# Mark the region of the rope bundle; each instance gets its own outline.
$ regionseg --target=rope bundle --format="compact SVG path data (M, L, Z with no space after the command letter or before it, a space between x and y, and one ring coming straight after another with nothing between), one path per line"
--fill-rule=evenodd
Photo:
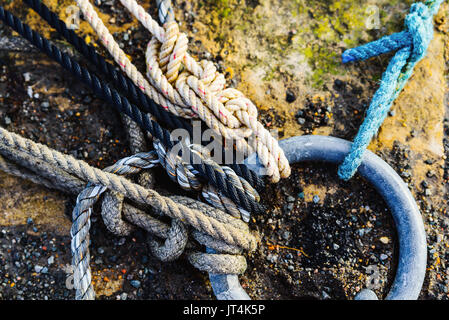
M198 63L188 54L187 49L188 40L186 34L180 33L177 23L173 21L167 22L163 28L146 13L144 9L134 1L122 0L121 3L152 33L153 37L149 42L146 54L149 83L131 62L105 26L88 0L76 0L84 16L98 35L101 41L124 71L145 93L172 113L188 118L199 117L212 129L225 138L235 140L237 149L247 155L255 151L259 156L261 162L266 168L272 182L276 182L290 175L290 169L289 164L277 142L257 119L257 107L238 90L224 88L225 84L224 76L216 71L215 67L211 62L204 60Z
M6 154L13 149L17 162L32 170L43 173L42 169L61 171L65 174L54 175L48 184L54 188L69 181L74 187L70 192L78 192L84 181L90 181L87 187L82 190L77 198L77 203L73 211L73 224L71 229L74 272L74 278L77 285L77 298L89 299L94 297L89 266L89 234L92 206L106 189L112 190L139 204L152 207L157 213L169 216L173 219L170 227L127 203L121 208L103 208L102 215L108 228L119 234L129 233L131 229L127 222L122 221L123 217L159 237L167 239L162 246L154 241L150 242L150 248L155 255L165 261L179 257L187 243L187 231L183 224L192 225L194 238L202 244L224 253L226 257L205 254L195 251L189 254L189 260L195 266L205 271L212 270L216 273L241 273L246 269L245 257L229 255L240 254L241 249L254 250L256 246L256 239L250 232L245 223L205 204L188 198L176 196L165 197L150 189L145 188L117 175L137 173L145 169L151 168L159 162L157 152L141 153L121 160L103 171L89 166L84 162L58 152L47 147L0 128L0 153ZM12 173L20 168L8 165L6 170ZM105 211L110 215L105 218ZM34 175L34 180L39 181Z
M168 149L172 149L175 144L171 139L170 132L162 127L136 106L130 103L127 98L123 96L112 87L101 81L98 77L79 65L76 61L55 46L9 12L0 6L0 19L16 31L74 75L93 89L96 94L118 109L119 112L128 116L140 126L148 132ZM190 152L188 155L192 166L201 177L209 182L238 205L249 212L262 212L262 206L254 201L253 197L242 191L239 185L233 185L234 179L218 165L211 165L210 162L206 163L194 153ZM241 174L246 171L248 176L253 180L257 180L255 173L249 173L249 170L241 168L243 166L232 166ZM191 150L188 148L183 148L183 150Z
M373 97L365 118L355 138L350 151L339 168L338 173L342 179L347 180L353 176L362 161L363 154L373 137L379 129L394 101L398 96L411 76L415 66L425 55L430 42L433 37L433 18L444 0L430 0L423 3L416 3L412 5L410 11L405 20L406 31L391 35L359 47L345 51L342 56L344 63L352 61L367 59L374 56L392 51L397 51L393 57L384 73L379 87Z

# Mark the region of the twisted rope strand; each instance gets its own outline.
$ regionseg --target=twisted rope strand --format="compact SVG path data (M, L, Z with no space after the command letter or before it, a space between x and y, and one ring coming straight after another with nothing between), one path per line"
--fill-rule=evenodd
M222 90L225 84L224 76L216 71L212 63L203 60L200 66L187 52L187 36L180 33L176 22L172 21L166 23L166 31L162 28L134 1L121 1L144 25L155 37L150 41L147 52L148 73L153 87L148 83L126 56L107 29L88 0L77 0L78 5L86 18L98 35L101 41L124 71L136 82L143 86L147 94L152 94L155 89L173 104L168 106L171 112L180 112L174 106L186 110L192 110L211 128L226 139L236 139L236 145L244 154L248 154L254 150L258 153L261 163L267 168L267 174L273 182L279 181L280 177L288 177L290 173L289 164L277 142L265 128L257 120L257 109L252 102L235 89ZM190 73L178 74L182 63ZM176 90L171 84L176 81ZM250 136L254 137L248 141L244 140Z
M80 37L72 30L67 28L65 23L53 12L39 0L24 0L26 4L36 12L54 28L71 44L90 61L99 68L103 74L113 81L114 85L121 89L130 99L131 102L137 106L142 106L143 111L150 113L159 121L166 124L171 128L184 128L192 136L192 126L185 120L176 116L160 107L137 87L132 80L118 72L114 66L107 62L96 52L94 47L86 44L84 40ZM246 180L258 191L263 190L265 186L262 179L245 165L235 163L230 165L237 175L242 177ZM160 3L161 7L169 8L167 12L172 12L170 1L164 0Z
M425 55L430 42L433 37L433 17L437 12L443 0L430 0L423 3L414 3L405 20L405 26L407 30L381 39L357 48L347 50L343 55L343 62L367 59L373 56L395 50L397 51L383 74L379 88L374 95L364 120L355 138L350 151L338 169L339 177L347 181L353 176L361 163L365 151L373 137L379 129L394 101L399 95L413 72L414 67Z
M249 234L243 236L241 232L232 226L224 224L212 218L197 210L192 210L183 205L179 205L169 198L160 195L152 189L148 190L127 180L110 173L91 167L83 161L77 160L70 156L62 154L45 146L23 138L0 127L0 140L2 144L28 153L33 156L74 175L83 180L89 181L94 184L103 186L120 193L124 195L128 198L138 203L156 208L166 215L170 217L179 219L191 225L198 230L209 234L215 238L221 239L230 244L234 244L246 249L251 249L255 247L255 238Z
M0 6L0 19L42 51L93 89L96 94L118 109L118 111L127 115L140 126L150 133L153 137L159 140L169 149L173 148L174 143L171 139L169 131L163 128L146 114L141 112L135 105L130 104L126 98L122 96L115 90L104 83L86 69L82 67L68 55L62 52L56 47L9 12ZM212 167L208 164L202 163L202 159L198 158L195 166L200 176L207 180L229 197L244 209L250 211L258 206L254 201L235 186L229 181L232 181L226 173L216 167Z

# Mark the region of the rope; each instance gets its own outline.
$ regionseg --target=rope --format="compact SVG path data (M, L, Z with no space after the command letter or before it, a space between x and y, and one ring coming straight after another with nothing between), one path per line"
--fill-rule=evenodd
M158 9L158 15L159 19L162 24L166 23L166 22L175 20L173 9L172 5L171 0L156 0L156 2Z
M431 0L424 3L416 3L412 5L410 11L405 20L405 31L388 36L362 46L345 51L342 57L344 63L359 60L363 60L387 52L396 51L383 75L379 88L374 95L364 120L353 142L350 152L345 158L338 171L340 178L347 180L353 176L361 163L365 151L373 137L379 129L394 101L398 96L411 76L415 65L425 56L429 44L433 37L433 17L437 12L443 0Z
M83 82L93 89L96 94L118 109L118 111L127 115L141 127L147 131L169 149L173 148L174 143L171 139L169 131L163 128L146 114L142 112L114 89L103 82L96 76L81 66L68 55L62 52L54 45L34 31L27 25L23 23L16 17L2 7L0 7L0 19L4 21L6 25L11 27L43 52L53 59ZM249 212L263 212L263 208L259 203L255 202L251 196L242 191L242 189L232 184L234 179L218 165L212 166L209 162L205 163L202 158L191 152L189 154L191 164L199 175L210 183L224 194L231 198L235 203ZM187 147L182 150L189 150Z
M199 117L211 128L226 139L236 140L236 148L245 154L257 152L261 162L266 168L272 182L277 182L282 177L288 177L290 173L289 164L277 142L257 119L257 109L253 103L237 90L231 88L223 89L225 85L224 76L216 71L213 63L203 60L199 65L187 52L187 36L179 32L178 24L174 21L170 21L165 24L165 29L161 27L134 1L121 0L122 4L132 12L154 36L149 43L146 55L150 84L130 61L103 23L88 0L76 0L84 16L98 35L102 43L108 50L125 73L148 95L172 113L188 118ZM187 71L180 73L182 64Z
M52 27L90 61L118 88L129 98L130 102L139 107L141 107L143 112L152 114L157 120L171 128L184 128L191 136L193 133L192 127L187 121L172 114L166 111L152 100L127 77L122 75L114 66L107 62L96 52L94 47L86 44L84 40L80 37L72 30L67 28L65 23L53 12L39 0L24 0L26 4L42 17ZM230 166L237 174L249 182L258 191L263 190L265 186L262 179L254 172L248 169L247 165L234 163ZM170 8L170 1L161 1L161 9L166 2L165 8Z
M94 298L89 266L90 258L88 249L89 239L90 218L92 207L100 195L108 188L124 194L139 203L149 205L159 212L165 214L170 211L173 219L171 228L167 226L139 210L128 205L123 207L123 214L130 221L159 236L167 239L163 245L153 240L150 243L150 249L159 258L164 261L176 259L183 251L187 243L187 231L184 227L184 223L192 224L196 229L195 238L203 244L213 248L218 247L220 251L235 254L240 252L239 248L254 250L256 243L255 237L250 234L246 224L206 205L187 198L181 197L165 198L151 190L147 190L113 174L106 173L125 174L135 173L154 166L159 162L156 152L142 153L121 160L102 171L91 167L83 162L36 143L0 128L0 152L7 150L14 150L18 152L16 157L38 170L44 166L57 168L64 171L72 179L88 181L92 181L98 185L89 184L79 195L73 214L73 224L71 229L74 276L77 290L76 298L89 299ZM232 270L245 270L246 262L242 264L243 257L233 258L225 263L224 259L218 254L214 260L209 254L202 257L202 253L194 252L196 258L188 258L203 270L212 270L216 273L226 273ZM108 212L122 213L109 207ZM231 262L240 265L229 266Z

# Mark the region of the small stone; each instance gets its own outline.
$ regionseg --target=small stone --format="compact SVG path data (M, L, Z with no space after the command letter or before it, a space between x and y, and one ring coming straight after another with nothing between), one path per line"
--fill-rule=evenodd
M125 41L128 41L129 39L129 34L127 33L125 33L123 37L124 42Z
M25 82L29 82L31 78L31 74L28 72L27 72L23 74Z
M289 240L291 237L291 232L289 231L284 231L282 235L283 239L285 240Z
M293 201L294 203L296 199L292 196L288 196L287 198L287 202L292 203Z
M33 223L33 219L30 217L28 218L27 219L27 224L29 224L29 225Z
M99 254L103 254L104 253L104 249L101 247L99 247L97 251Z
M334 243L333 245L333 249L336 250L337 250L341 247L339 245Z
M296 100L296 96L292 90L288 89L287 88L286 95L286 101L289 103L291 103L295 101Z
M394 116L395 116L396 113L395 110L391 110L388 112L389 116L393 117Z
M127 296L127 292L126 294L125 292L121 294L120 297L121 300L127 300L128 294Z
M131 281L130 282L130 283L133 287L137 289L138 288L141 286L141 282L138 280L133 280Z
M294 271L294 267L291 265L290 265L287 267L289 271Z
M331 299L331 298L327 292L323 291L322 292L322 299L326 300Z
M386 244L388 244L390 240L388 237L382 237L379 239L381 243Z
M47 261L48 265L52 265L54 262L54 256L52 256L48 258Z
M278 257L278 255L274 254L268 254L266 258L266 260L272 263L275 263L277 261Z
M435 172L436 171L430 170L426 173L426 176L430 178L436 175Z
M5 125L7 125L11 124L12 121L11 120L7 115L6 117L5 115L4 120Z
M388 257L389 256L385 254L381 254L380 256L380 260L382 260L382 261L387 259Z
M305 124L306 120L304 118L300 117L299 116L297 120L298 124L302 125Z
M42 271L43 267L38 265L36 265L35 264L34 269L36 273L40 273Z
M305 195L304 192L300 192L299 194L298 192L298 198L300 199L304 199Z
M50 105L48 101L45 101L41 103L41 107L45 109L47 109L51 106Z
M313 198L313 202L315 203L319 203L320 201L320 197L318 195L314 195Z

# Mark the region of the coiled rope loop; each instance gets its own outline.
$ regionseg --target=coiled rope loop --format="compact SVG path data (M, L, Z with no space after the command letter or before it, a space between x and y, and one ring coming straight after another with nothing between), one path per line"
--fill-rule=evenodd
M112 87L103 82L94 74L79 65L79 63L60 50L49 41L33 30L8 11L0 6L0 19L17 32L75 76L90 87L99 96L116 108L119 112L127 115L141 127L162 143L168 149L172 149L175 143L171 138L170 132L162 127L136 106L132 104L123 96ZM222 192L228 196L238 205L250 212L262 212L263 208L260 203L254 202L253 198L242 192L240 188L232 184L233 179L229 177L228 173L224 171L218 166L211 166L210 163L205 163L201 158L190 153L190 157L191 163L201 177L209 182ZM232 166L238 170L240 174L247 170L237 166ZM248 175L256 180L254 172ZM182 150L188 150L187 147Z
M146 54L148 73L151 84L142 76L126 56L105 26L88 0L77 0L78 5L86 18L98 35L103 44L113 56L115 60L134 82L152 98L171 112L184 117L199 117L213 130L227 139L234 139L237 149L247 155L256 151L262 163L265 167L267 175L275 182L290 175L290 166L278 143L257 119L257 109L254 104L241 93L234 89L224 89L225 85L224 76L217 71L211 62L205 61L198 63L188 54L187 49L188 40L186 35L179 32L179 27L175 21L169 21L162 27L134 1L122 0L121 2L150 32L153 36L149 43ZM186 68L181 73L181 67Z
M374 56L392 51L397 51L383 75L379 88L374 95L364 120L353 142L350 153L346 156L338 171L339 176L345 180L350 179L354 174L361 163L364 152L386 117L389 109L404 87L411 75L416 64L425 56L429 44L433 37L433 17L437 12L443 0L431 0L424 3L416 3L412 5L410 11L405 20L406 31L401 32L344 52L342 57L344 63L352 61L367 59Z

